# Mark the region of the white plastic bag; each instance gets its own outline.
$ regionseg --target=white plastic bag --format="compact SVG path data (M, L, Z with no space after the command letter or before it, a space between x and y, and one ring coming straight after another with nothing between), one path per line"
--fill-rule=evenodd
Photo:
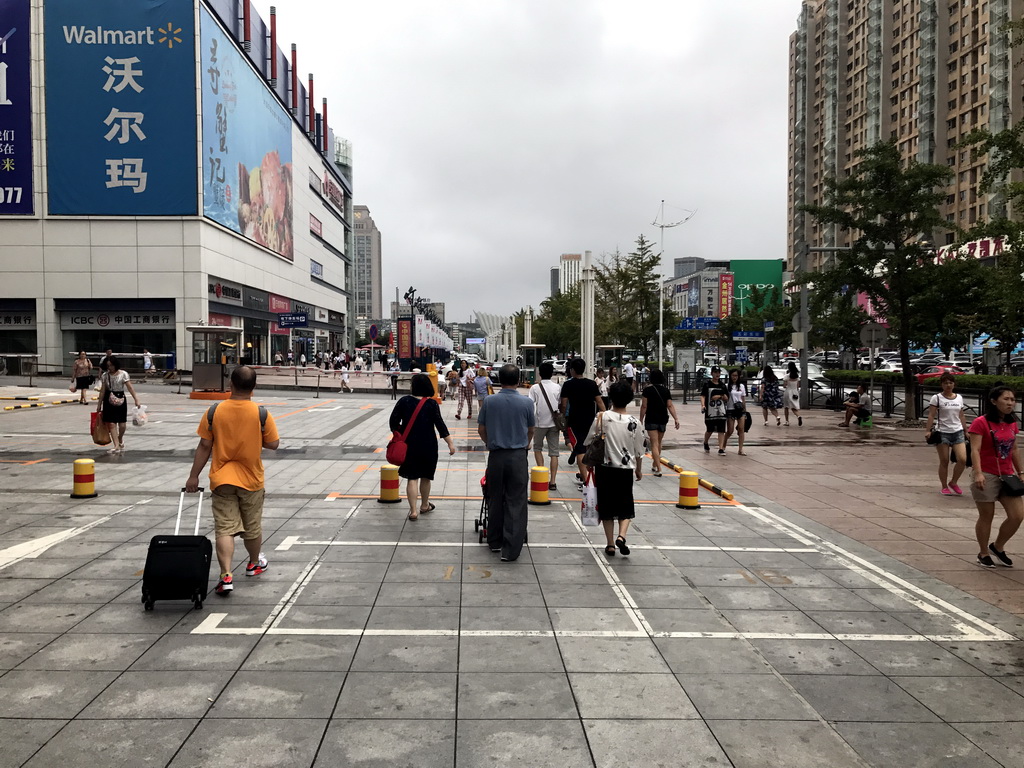
M143 426L148 422L147 409L147 405L142 405L133 409L133 415L132 422L134 426Z
M581 514L581 521L584 526L595 526L599 525L599 519L596 487L594 483L594 473L590 472L582 493Z

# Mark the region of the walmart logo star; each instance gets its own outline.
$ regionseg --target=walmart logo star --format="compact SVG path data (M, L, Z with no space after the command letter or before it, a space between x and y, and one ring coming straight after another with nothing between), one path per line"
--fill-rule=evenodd
M172 23L168 22L166 28L158 26L158 32L163 36L158 38L158 42L162 44L166 42L170 50L173 49L174 43L181 43L184 41L178 36L182 31L181 27L175 28Z

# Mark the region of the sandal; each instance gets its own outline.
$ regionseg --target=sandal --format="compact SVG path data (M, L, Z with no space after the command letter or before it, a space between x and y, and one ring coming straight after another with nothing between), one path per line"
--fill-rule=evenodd
M615 556L616 552L616 547L608 544L605 548L605 554L608 556Z
M615 545L621 552L624 557L630 554L630 550L626 543L626 539L622 536L618 536L615 541Z
M414 521L418 520L418 513L414 515L415 514L411 513L407 516L409 520Z
M436 508L434 504L432 503L428 503L428 507L424 509L425 508L422 508L418 511L421 513L428 513L434 511Z
M659 469L658 471L652 471L652 476L654 477L658 477L658 478L662 477L662 473Z

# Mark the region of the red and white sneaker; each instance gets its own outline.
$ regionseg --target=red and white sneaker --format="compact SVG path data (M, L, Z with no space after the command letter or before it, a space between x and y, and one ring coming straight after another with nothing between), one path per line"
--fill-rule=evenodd
M222 575L215 590L216 594L223 597L229 596L233 590L233 579L230 573L222 574Z
M260 554L256 563L250 562L247 565L245 572L246 576L255 576L260 574L267 570L269 566L268 562L263 553Z

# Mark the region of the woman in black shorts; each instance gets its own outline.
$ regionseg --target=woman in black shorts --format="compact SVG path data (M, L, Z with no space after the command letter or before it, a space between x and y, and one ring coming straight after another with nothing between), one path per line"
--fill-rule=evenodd
M92 364L86 355L85 351L80 351L78 357L74 362L72 376L76 389L80 394L80 404L87 404L87 395L90 387L94 380L92 373Z
M674 428L678 430L680 425L670 391L664 384L665 380L664 373L658 368L652 368L649 374L650 385L643 390L639 419L648 435L651 455L653 462L652 473L654 477L661 477L660 460L663 437L667 427L670 414L674 423Z

